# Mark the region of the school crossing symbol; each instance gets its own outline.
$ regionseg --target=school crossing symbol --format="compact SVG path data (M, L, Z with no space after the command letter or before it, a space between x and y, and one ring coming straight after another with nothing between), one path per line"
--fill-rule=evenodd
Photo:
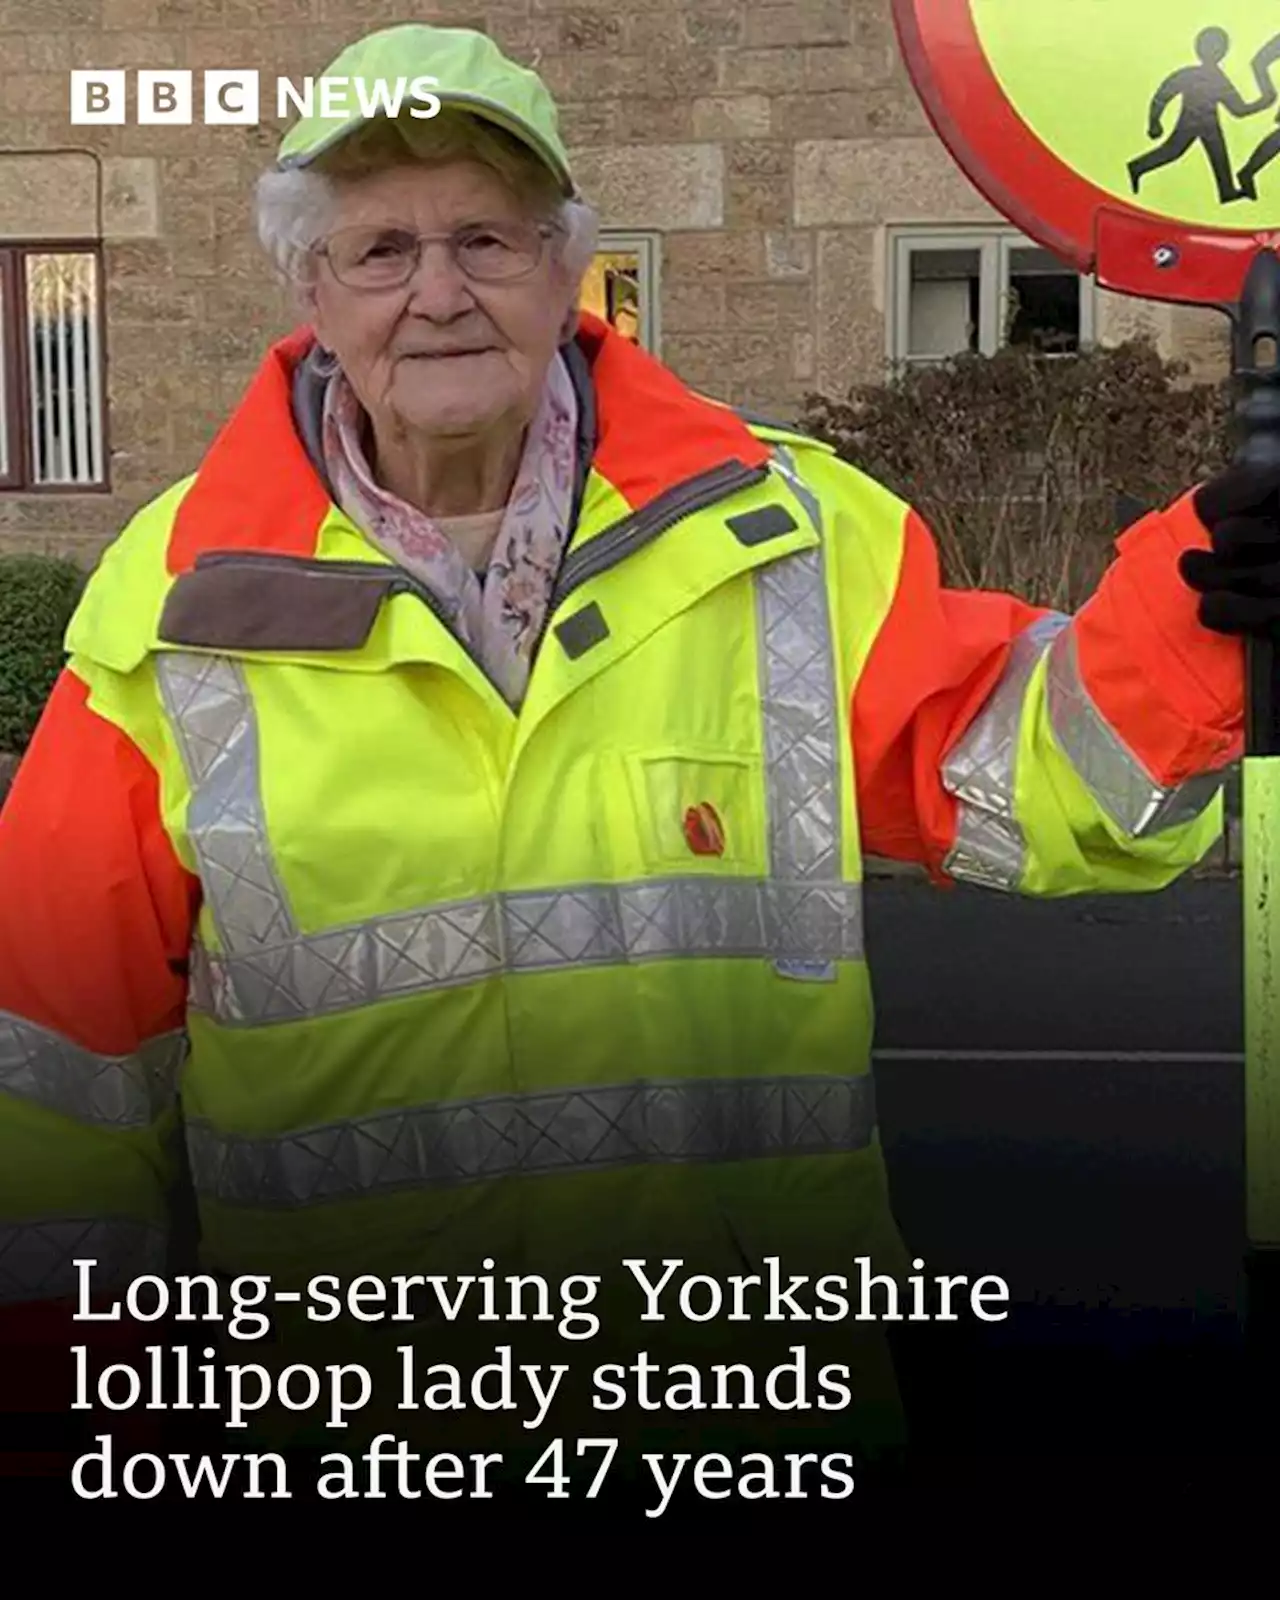
M1212 302L1238 286L1251 251L1280 233L1280 0L893 0L896 26L909 72L936 131L975 186L998 210L1063 258L1090 272L1104 259L1143 258L1146 272L1132 292Z
M1195 42L1197 61L1170 74L1158 88L1151 102L1148 136L1163 143L1130 163L1129 170L1134 193L1139 194L1143 178L1187 159L1199 146L1208 160L1222 206L1259 198L1258 178L1280 155L1280 126L1273 126L1238 170L1234 167L1224 115L1243 122L1273 110L1280 98L1273 72L1280 71L1280 31L1260 49L1250 64L1259 97L1250 102L1226 69L1232 53L1232 36L1222 27L1202 29ZM1176 125L1165 139L1165 119L1174 105L1178 106Z

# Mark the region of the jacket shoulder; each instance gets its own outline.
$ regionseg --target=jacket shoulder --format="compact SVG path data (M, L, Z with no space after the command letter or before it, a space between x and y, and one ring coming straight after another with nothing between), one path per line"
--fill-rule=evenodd
M823 507L848 509L860 514L858 521L887 522L896 528L911 510L900 496L859 467L839 456L834 446L805 432L794 425L781 423L735 407L737 414L755 437L774 447L784 465L789 465L817 497Z
M806 432L795 424L782 422L742 408L734 407L733 412L755 437L766 443L778 445L795 452L811 452L834 457L834 447Z
M149 653L163 602L172 581L167 564L168 542L178 509L195 480L195 473L175 482L141 507L106 549L89 578L66 631L64 646L70 656L125 674L137 668Z

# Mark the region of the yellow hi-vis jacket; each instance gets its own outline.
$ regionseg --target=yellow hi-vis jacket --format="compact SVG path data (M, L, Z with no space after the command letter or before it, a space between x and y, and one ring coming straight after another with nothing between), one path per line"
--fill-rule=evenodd
M266 1274L291 1291L318 1275L511 1272L616 1274L624 1259L682 1260L682 1272L756 1273L775 1255L789 1273L904 1272L877 1130L871 1069L872 1007L861 920L864 840L950 876L1040 895L1163 887L1204 854L1220 830L1219 771L1238 751L1238 710L1204 715L1149 647L1126 688L1120 585L1160 590L1164 546L1201 538L1183 510L1153 524L1074 622L1003 597L946 595L923 525L903 503L817 443L756 426L693 396L657 363L587 318L577 347L595 419L579 513L524 703L513 712L410 577L379 555L331 501L294 427L289 388L306 336L278 345L198 471L143 508L101 563L69 632L70 661L7 805L0 845L0 1291L18 1307L69 1291L73 1256L95 1256L100 1287L162 1262L175 1136L186 1140L207 1270ZM870 1450L898 1435L897 1401L881 1328L872 1323L642 1325L643 1297L623 1283L613 1328L618 1352L709 1339L720 1352L825 1341L823 1358L851 1361L861 1436ZM298 1361L340 1337L279 1305L276 1342L233 1351L240 1359ZM435 1319L431 1350L480 1359L526 1335L500 1323L452 1329ZM1167 614L1206 674L1237 671L1228 643L1196 637L1167 584ZM357 1351L390 1362L404 1324L355 1326ZM590 1364L595 1351L553 1342L548 1357Z

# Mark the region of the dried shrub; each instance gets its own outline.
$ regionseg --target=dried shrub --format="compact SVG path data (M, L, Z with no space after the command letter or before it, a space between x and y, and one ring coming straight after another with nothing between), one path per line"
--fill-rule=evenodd
M1187 367L1164 361L1152 344L1136 341L1067 358L1050 358L1024 347L1007 347L994 357L964 355L940 365L909 368L886 382L856 387L844 400L812 395L805 402L802 426L915 506L934 530L947 580L952 586L1013 592L1035 604L1073 611L1092 592L1114 552L1115 537L1139 509L1163 504L1227 463L1232 400L1230 383L1189 383Z

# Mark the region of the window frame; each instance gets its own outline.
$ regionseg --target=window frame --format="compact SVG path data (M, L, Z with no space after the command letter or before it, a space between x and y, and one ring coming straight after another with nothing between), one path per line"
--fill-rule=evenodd
M110 495L112 458L109 397L106 298L106 262L101 240L92 238L59 238L14 237L0 239L0 381L3 385L2 407L7 455L4 470L0 472L0 496L57 496ZM100 482L35 482L31 410L32 396L26 296L25 259L32 255L88 255L94 259L97 289L96 314L99 360L97 401L101 420L102 475Z
M655 232L637 232L601 228L593 252L593 259L610 254L635 254L638 260L639 292L639 346L659 360L661 353L660 283L661 263L661 235Z
M1015 250L1044 248L1016 229L999 225L895 225L888 229L889 296L886 321L887 355L890 366L895 369L933 365L952 358L943 355L910 355L911 275L912 257L918 253L969 251L978 253L980 314L977 353L990 357L1008 345L1004 335L1010 291L1010 268ZM1074 272L1080 287L1080 353L1096 346L1098 323L1097 282L1093 276ZM1071 359L1077 352L1042 352L1044 360Z

